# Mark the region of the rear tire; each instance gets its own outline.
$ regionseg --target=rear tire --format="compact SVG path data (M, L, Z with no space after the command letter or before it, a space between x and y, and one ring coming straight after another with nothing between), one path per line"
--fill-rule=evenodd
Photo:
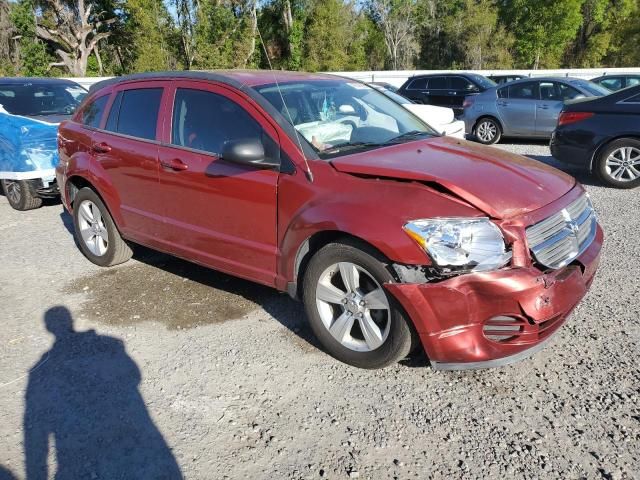
M474 137L477 142L487 145L495 144L500 141L502 133L501 128L498 122L492 118L488 117L480 119L475 126L474 131Z
M383 284L394 280L379 255L365 245L358 242L345 241L328 245L319 250L311 259L304 275L302 297L312 330L327 352L340 361L360 368L375 369L390 365L404 358L409 354L414 343L413 329L392 297L382 288Z
M38 208L42 205L42 198L38 197L35 190L35 186L33 181L25 180L13 180L4 179L0 180L3 191L11 207L20 211L25 211Z
M640 186L640 141L632 138L623 138L614 141L607 145L598 155L595 166L595 173L603 183L614 188L629 189Z
M108 210L98 195L92 189L85 187L78 192L73 201L73 216L75 235L76 240L83 254L94 264L106 267L123 263L130 259L133 253L131 249L122 238Z

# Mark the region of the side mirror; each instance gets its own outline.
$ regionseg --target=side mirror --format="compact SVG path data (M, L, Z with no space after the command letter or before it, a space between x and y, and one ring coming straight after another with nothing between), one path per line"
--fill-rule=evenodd
M221 158L226 161L242 165L252 166L257 168L266 169L271 169L279 167L279 163L270 159L266 159L264 146L259 139L254 138L248 139L231 140L224 143L221 154Z
M339 106L338 111L340 114L347 115L355 115L356 111L354 107L353 106L348 104L344 104Z

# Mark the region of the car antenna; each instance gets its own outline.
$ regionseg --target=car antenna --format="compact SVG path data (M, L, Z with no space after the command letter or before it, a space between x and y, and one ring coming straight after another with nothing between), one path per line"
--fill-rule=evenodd
M313 174L311 170L299 136L299 133L295 127L292 117L285 101L269 57L266 46L258 26L256 25L256 29L271 72L273 76L275 84L288 117L296 136L296 139L303 157L306 170L305 173L309 182L313 182L314 178Z

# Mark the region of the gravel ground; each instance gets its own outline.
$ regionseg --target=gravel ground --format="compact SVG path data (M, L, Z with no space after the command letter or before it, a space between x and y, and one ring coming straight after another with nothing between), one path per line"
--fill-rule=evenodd
M336 362L320 350L311 336L300 306L285 295L139 248L132 262L104 271L84 259L72 241L69 218L56 203L28 213L15 212L0 196L0 305L4 306L0 336L0 478L24 478L27 462L30 478L40 478L46 464L62 478L176 478L220 479L225 478L588 478L623 479L640 478L640 383L639 354L640 191L607 190L583 176L607 235L602 264L591 291L547 349L518 364L498 369L470 372L433 372L422 355L381 371L363 371ZM521 143L499 146L553 164L547 146ZM65 318L73 322L73 330L58 328Z

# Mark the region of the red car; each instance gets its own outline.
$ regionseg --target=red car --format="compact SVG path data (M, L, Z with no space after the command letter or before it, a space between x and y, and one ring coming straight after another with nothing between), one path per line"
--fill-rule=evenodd
M496 366L516 361L542 348L563 323L590 286L598 264L603 235L584 189L571 177L541 163L495 149L437 135L431 128L385 95L361 83L333 76L286 72L232 71L224 72L180 72L141 74L109 80L95 85L73 118L60 124L57 178L66 208L72 212L78 244L88 260L105 267L127 261L132 254L129 242L139 243L224 272L276 288L303 300L312 329L328 353L341 361L363 368L383 367L404 358L419 341L435 369L457 369Z

